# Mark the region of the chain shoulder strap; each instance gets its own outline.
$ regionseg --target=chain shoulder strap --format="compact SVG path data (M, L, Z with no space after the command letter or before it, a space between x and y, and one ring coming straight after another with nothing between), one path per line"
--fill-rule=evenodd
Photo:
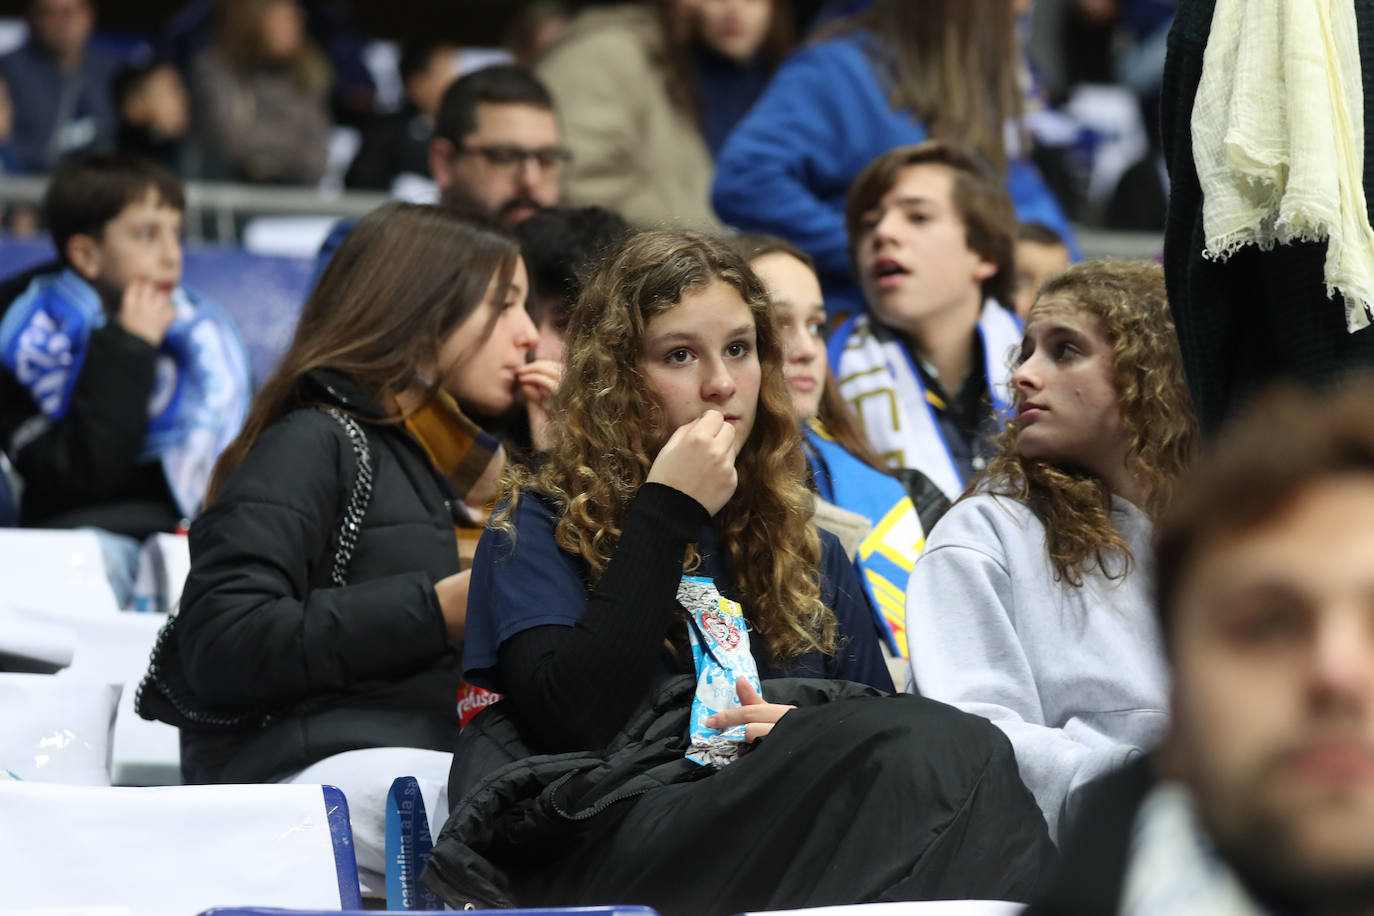
M331 580L335 586L341 587L347 585L349 568L361 528L363 517L371 500L373 485L373 473L371 452L365 432L353 417L334 407L326 407L325 412L341 425L349 439L356 459L356 475L340 526L339 536L331 573Z

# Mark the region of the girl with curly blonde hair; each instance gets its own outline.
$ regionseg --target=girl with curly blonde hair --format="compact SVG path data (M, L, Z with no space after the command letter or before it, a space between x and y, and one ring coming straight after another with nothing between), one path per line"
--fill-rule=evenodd
M1153 525L1168 504L1176 481L1193 456L1197 432L1159 265L1106 260L1076 265L1046 282L1030 312L1012 384L1015 414L999 442L999 453L965 497L935 527L907 587L907 618L913 681L922 694L989 718L1011 738L1023 777L1042 807L1053 834L1070 810L1081 786L1153 745L1167 726L1167 674L1149 586Z
M607 257L587 283L569 318L568 360L552 410L551 445L538 471L511 470L505 499L476 550L466 623L465 676L505 698L475 717L461 735L448 790L453 809L425 878L452 907L579 905L610 899L646 902L667 916L893 899L1025 896L1050 849L1045 828L1003 736L984 721L919 697L893 696L874 618L853 565L836 539L814 528L800 424L783 376L783 352L765 288L739 253L707 235L665 231L639 234ZM964 841L941 845L950 830ZM863 823L862 842L847 825Z

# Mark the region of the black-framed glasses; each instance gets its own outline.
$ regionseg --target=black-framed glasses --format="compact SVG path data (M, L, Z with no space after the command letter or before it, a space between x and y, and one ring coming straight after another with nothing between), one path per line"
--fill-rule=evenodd
M507 144L457 146L458 154L471 154L480 155L494 168L523 168L527 159L534 159L543 170L551 170L559 168L571 161L573 153L565 147L553 146L529 149Z

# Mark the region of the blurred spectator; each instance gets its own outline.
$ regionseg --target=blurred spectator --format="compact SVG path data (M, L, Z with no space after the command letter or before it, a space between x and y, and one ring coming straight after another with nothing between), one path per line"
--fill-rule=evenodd
M1066 216L1034 167L1006 137L1022 112L1014 8L1007 0L877 0L867 11L835 24L819 40L791 56L725 144L717 165L713 199L721 218L741 228L780 234L812 257L822 280L828 310L863 310L863 298L851 274L843 215L845 196L854 178L873 159L891 148L937 138L971 148L1005 177L1020 219L1046 223L1072 244Z
M672 80L681 88L677 90L695 110L702 133L713 158L718 155L727 135L760 96L771 75L793 46L794 34L790 6L778 0L673 0L678 12L672 24L678 33L670 35Z
M516 65L500 65L473 72L454 82L443 95L430 152L430 171L445 203L474 207L509 225L517 223L541 209L557 205L562 195L563 168L569 157L548 88L530 72Z
M457 46L442 42L431 42L403 48L399 65L406 101L401 110L378 119L365 130L360 148L345 177L345 185L350 188L388 190L397 176L406 173L429 177L429 147L434 135L434 125L445 90L454 81L459 53Z
M1015 266L1013 290L1014 312L1024 322L1043 282L1054 274L1066 269L1071 263L1070 253L1059 235L1050 228L1038 223L1021 223L1018 228L1015 250Z
M117 146L120 151L150 159L183 176L187 176L186 142L190 124L189 106L186 88L179 72L168 63L128 66L115 79L114 92L120 120Z
M521 66L532 67L537 63L547 49L553 45L563 36L571 19L571 14L565 4L556 0L537 0L524 8L516 17L507 31L503 44Z
M443 204L476 210L511 226L544 209L558 204L562 196L562 169L569 157L548 90L530 71L515 65L503 64L472 72L453 82L443 94L429 151L429 169ZM338 221L321 245L316 261L316 282L354 224L351 219Z
M191 80L198 132L208 156L219 158L230 177L247 181L313 184L321 180L327 161L331 126L326 101L331 79L329 64L315 45L305 36L303 12L296 0L221 0L216 8L215 42L199 54L192 65Z
M377 90L364 58L364 41L352 30L348 4L342 0L298 0L306 15L306 32L328 57L334 76L331 97L331 106L335 120L344 124L357 125L370 117L375 109ZM183 72L188 71L195 57L210 44L211 21L217 0L193 0L162 24L156 42L156 59L171 61Z
M89 0L31 0L29 7L30 37L24 46L0 59L0 76L7 84L14 108L12 149L19 171L42 172L52 168L62 157L108 143L116 132L117 120L110 89L119 62L89 47L96 14Z
M713 160L702 127L718 140L762 87L777 43L764 44L774 21L774 5L766 0L658 0L654 8L626 4L584 11L574 19L563 39L548 52L537 68L555 96L574 157L567 182L570 202L610 207L640 227L667 223L710 231L721 228L708 202ZM709 5L714 12L708 18L697 8Z

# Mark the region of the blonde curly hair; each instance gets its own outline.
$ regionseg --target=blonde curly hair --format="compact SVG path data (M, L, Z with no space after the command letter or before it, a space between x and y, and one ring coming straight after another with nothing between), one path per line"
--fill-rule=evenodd
M1111 364L1122 425L1129 440L1127 459L1142 493L1141 508L1151 519L1158 521L1170 503L1175 484L1194 456L1198 439L1197 425L1186 383L1175 329L1168 306L1162 267L1151 262L1105 259L1077 264L1049 279L1041 288L1030 316L1052 302L1056 308L1066 303L1096 317L1111 351ZM1025 458L1020 454L1018 426L1010 422L998 441L998 453L970 490L1009 496L1027 504L1045 526L1047 551L1057 578L1078 587L1085 573L1096 567L1108 575L1104 558L1112 552L1124 558L1122 575L1135 559L1110 519L1111 493L1103 479L1085 470ZM1017 390L1012 397L1017 404L1025 397Z
M550 451L537 474L512 466L503 482L509 502L493 522L509 529L521 488L532 487L551 497L561 512L554 532L559 547L586 560L594 583L601 578L615 550L629 506L670 434L662 407L641 369L645 330L654 317L675 307L684 296L722 281L737 290L755 320L761 377L757 415L751 432L736 460L738 483L734 495L714 521L752 626L763 638L773 660L781 665L813 650L832 655L837 649L837 620L819 597L819 537L811 523L813 499L805 484L806 467L797 418L782 375L782 347L770 318L770 303L765 288L740 255L716 239L692 232L658 231L636 235L605 260L588 281L569 318L568 361L555 400ZM683 558L688 571L699 561L693 548Z

